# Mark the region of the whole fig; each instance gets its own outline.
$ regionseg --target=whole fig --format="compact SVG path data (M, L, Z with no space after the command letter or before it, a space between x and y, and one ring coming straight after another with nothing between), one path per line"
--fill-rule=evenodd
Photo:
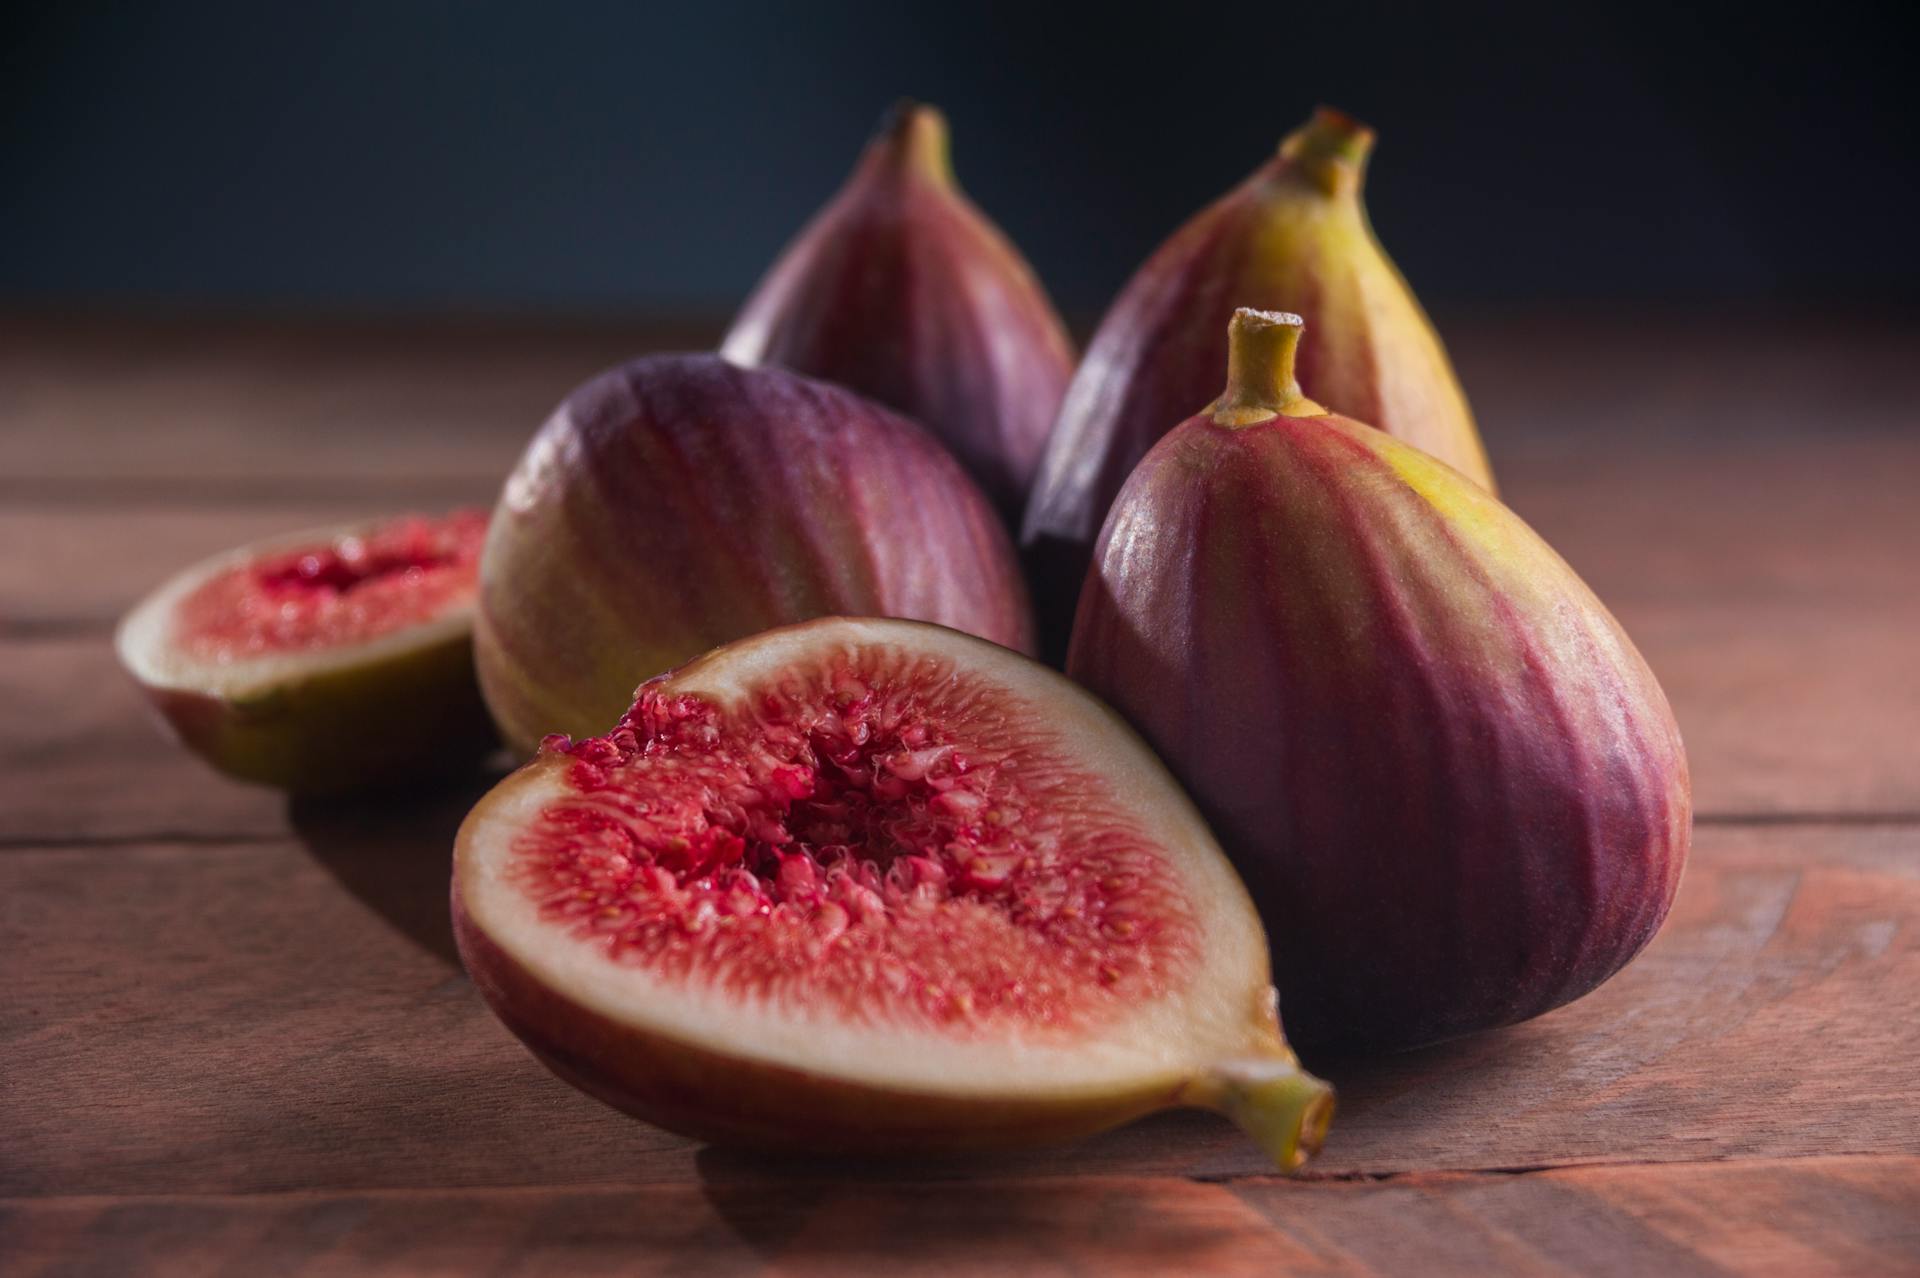
M1299 1041L1352 1048L1405 1048L1529 1018L1592 990L1647 944L1669 909L1690 840L1690 782L1679 733L1660 686L1613 617L1539 536L1481 486L1421 451L1304 398L1292 372L1299 317L1241 311L1233 317L1227 394L1159 441L1127 482L1106 521L1079 606L1067 670L1133 722L1192 793L1248 884L1267 924L1289 1030Z
M935 621L1023 651L1033 646L1026 596L1009 538L984 497L948 453L922 427L852 392L779 369L744 369L708 354L654 356L633 361L584 383L545 422L507 482L482 552L475 652L482 693L507 743L528 752L548 733L588 736L620 716L638 683L713 647L781 624L840 613Z
M948 130L943 114L929 105L898 104L840 193L801 231L750 297L723 342L722 354L742 364L774 363L857 390L924 423L955 453L1013 527L1073 367L1071 343L1040 283L1014 246L958 189L949 161Z
M1494 482L1468 406L1438 335L1371 229L1360 191L1374 134L1340 112L1323 109L1282 143L1276 155L1238 186L1187 222L1141 267L1103 318L1069 390L1044 454L1020 537L1040 606L1043 637L1050 647L1062 642L1095 536L1114 497L1154 441L1212 397L1226 356L1225 329L1234 306L1301 312L1315 324L1316 342L1302 355L1302 377L1324 402L1432 454L1491 491Z

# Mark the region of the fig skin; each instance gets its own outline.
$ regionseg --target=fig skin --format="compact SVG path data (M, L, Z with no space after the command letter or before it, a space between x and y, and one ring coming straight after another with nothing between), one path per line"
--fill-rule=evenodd
M472 923L461 904L456 883L451 916L461 959L478 990L509 1030L558 1078L624 1114L704 1141L754 1149L882 1154L1012 1148L1076 1140L1128 1122L1168 1106L1166 1087L1158 1085L1093 1096L1072 1104L1049 1098L945 1096L848 1083L823 1074L725 1055L604 1017L534 978Z
M825 618L785 627L721 647L650 683L665 697L750 705L792 671L852 646L884 645L899 653L952 655L966 671L989 675L1004 714L1035 716L1099 763L1116 805L1159 839L1206 920L1203 954L1187 985L1136 1011L1159 1012L1154 1038L1091 1036L1071 1048L1023 1039L989 1040L1013 1056L1008 1070L953 1066L945 1051L979 1047L929 1030L905 1030L914 1065L905 1078L873 1063L901 1049L885 1034L853 1073L818 1067L836 1054L817 1045L847 1031L846 1022L822 1011L799 1040L767 1034L756 996L728 988L724 966L663 983L637 966L615 1008L577 991L610 960L543 924L518 921L502 853L565 789L572 758L555 744L497 786L470 812L456 839L450 895L453 929L463 963L490 1008L555 1076L624 1113L695 1138L761 1149L893 1155L1027 1147L1083 1137L1165 1108L1187 1106L1216 1110L1246 1130L1285 1172L1298 1171L1323 1143L1336 1104L1331 1087L1303 1070L1283 1035L1254 906L1186 796L1118 716L1058 674L1010 651L937 626L889 619ZM700 990L712 1007L677 1027L649 1001L662 986ZM1136 1062L1124 1070L1076 1074L1075 1049L1101 1057L1118 1046ZM1025 1057L1054 1061L1034 1078Z
M1415 445L1492 491L1495 485L1471 412L1437 333L1371 229L1360 191L1374 136L1370 128L1323 107L1246 180L1180 227L1132 277L1099 325L1051 432L1020 535L1049 651L1063 645L1093 545L1107 511L1133 468L1164 433L1214 398L1227 356L1225 329L1235 306L1301 313L1316 327L1314 341L1301 352L1301 378L1323 404Z
M837 613L935 621L1029 653L1034 640L1026 591L1008 535L986 500L949 453L919 425L852 392L781 369L740 367L708 353L645 357L606 372L576 389L541 428L504 488L482 557L475 648L482 693L506 742L526 754L548 733L588 737L620 717L640 682L717 645L786 623Z
M251 696L222 697L190 689L142 684L142 690L165 724L184 746L228 776L309 797L406 787L471 769L499 742L477 689L471 636L465 629L450 638L357 668L345 668L301 678Z
M935 107L905 101L895 107L841 191L803 229L751 295L722 343L721 354L744 365L776 364L851 388L922 422L958 457L1012 527L1017 525L1046 438L1073 370L1073 352L1063 324L1030 266L1003 234L959 190L950 164L947 123Z
M1648 943L1669 910L1691 838L1691 788L1680 736L1662 689L1620 626L1567 565L1513 513L1473 481L1416 449L1304 399L1290 369L1298 317L1237 314L1228 395L1155 445L1110 511L1081 600L1067 670L1130 719L1189 788L1248 884L1267 926L1290 1033L1300 1044L1363 1050L1408 1048L1533 1017L1591 991Z

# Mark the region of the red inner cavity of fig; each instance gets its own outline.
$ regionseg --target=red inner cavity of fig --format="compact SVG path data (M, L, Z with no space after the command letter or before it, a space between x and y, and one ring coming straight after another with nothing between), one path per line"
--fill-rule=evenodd
M221 660L365 642L430 619L474 593L488 518L483 511L458 511L442 519L408 516L363 534L273 553L214 576L185 597L176 613L177 636L196 658Z
M934 657L864 647L841 655L819 671L788 672L751 707L726 712L650 683L614 734L576 744L551 738L545 750L567 755L570 797L549 805L516 843L510 875L550 920L619 961L863 1023L907 1020L964 1035L996 1024L1034 1034L1089 1025L1156 996L1193 960L1197 925L1160 852L1114 813L1105 781L1075 765L1031 710L1008 707L1004 693Z

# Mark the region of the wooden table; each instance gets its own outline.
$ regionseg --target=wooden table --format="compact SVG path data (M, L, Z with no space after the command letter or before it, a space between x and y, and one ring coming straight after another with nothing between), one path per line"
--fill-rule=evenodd
M586 372L673 337L648 329L7 321L0 328L0 1271L37 1274L968 1272L1466 1273L1499 1270L1624 1274L1920 1272L1920 366L1913 327L1808 314L1758 319L1514 318L1458 325L1453 340L1510 498L1614 607L1669 689L1691 749L1699 801L1695 851L1672 919L1642 958L1587 1000L1514 1029L1375 1063L1329 1063L1343 1106L1324 1156L1298 1181L1273 1177L1247 1140L1210 1115L1168 1114L1071 1149L903 1166L766 1159L706 1148L617 1116L547 1076L487 1013L454 960L443 902L451 831L472 791L415 806L295 804L223 781L161 741L111 658L109 627L140 591L199 554L279 530L401 508L484 502L549 404Z

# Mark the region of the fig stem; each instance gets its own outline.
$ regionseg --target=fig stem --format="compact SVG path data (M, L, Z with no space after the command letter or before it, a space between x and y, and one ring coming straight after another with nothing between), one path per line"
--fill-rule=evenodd
M1235 311L1229 325L1228 380L1226 390L1210 409L1214 422L1232 428L1249 426L1281 416L1322 416L1327 410L1304 395L1294 375L1295 355L1305 323L1299 315L1240 308Z
M937 107L910 99L901 99L893 105L883 119L870 150L875 165L901 173L911 173L944 186L952 186L955 180L951 164L949 128L944 115Z
M1284 1172L1297 1172L1321 1148L1333 1116L1335 1101L1333 1087L1302 1069L1291 1053L1283 1049L1273 1056L1224 1062L1190 1088L1186 1098L1194 1104L1223 1114L1254 1138Z
M1287 167L1301 174L1327 196L1358 194L1375 138L1371 128L1341 111L1323 106L1318 108L1308 122L1286 137L1279 148L1280 157Z

